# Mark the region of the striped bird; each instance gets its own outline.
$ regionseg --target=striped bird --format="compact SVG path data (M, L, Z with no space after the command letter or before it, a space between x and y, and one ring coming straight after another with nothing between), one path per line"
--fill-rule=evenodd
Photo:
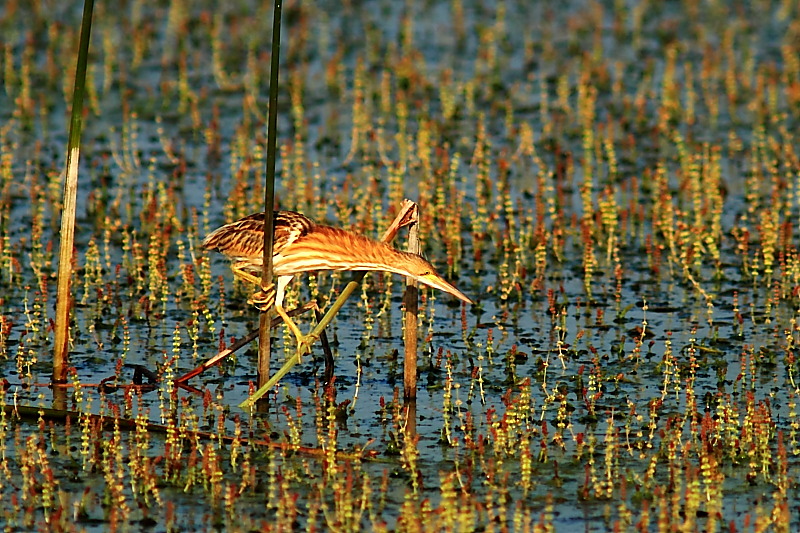
M263 308L271 305L273 296L276 310L299 338L299 331L288 318L282 306L286 287L294 275L305 272L324 270L347 271L385 271L407 276L421 283L448 293L467 303L473 302L454 286L441 277L427 260L416 254L399 251L388 245L342 229L317 224L302 214L291 211L274 211L273 273L277 278L277 289L269 294L257 293L254 297L255 303ZM215 249L231 259L234 275L258 286L263 265L264 212L253 214L218 228L205 238L202 245L205 249Z

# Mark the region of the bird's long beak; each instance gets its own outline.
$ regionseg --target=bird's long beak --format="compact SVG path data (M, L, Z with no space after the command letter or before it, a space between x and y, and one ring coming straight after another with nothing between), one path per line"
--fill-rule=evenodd
M455 287L435 273L432 272L418 278L418 281L424 284L448 293L469 304L475 303Z

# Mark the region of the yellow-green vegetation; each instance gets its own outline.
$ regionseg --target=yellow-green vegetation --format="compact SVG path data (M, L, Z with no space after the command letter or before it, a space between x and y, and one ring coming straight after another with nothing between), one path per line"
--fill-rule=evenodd
M798 415L800 328L800 7L792 2L620 2L440 1L288 2L284 3L277 197L282 206L377 238L407 196L419 202L423 252L477 304L463 307L441 294L421 290L419 391L415 414L402 403L402 280L372 273L330 328L337 364L333 387L321 387L322 364L309 357L283 379L265 412L244 412L235 407L253 390L256 350L243 351L192 381L200 395L175 386L172 380L254 328L258 317L222 259L200 251L202 237L221 224L263 208L271 2L144 1L97 3L92 34L78 199L68 386L49 390L61 184L81 13L79 3L7 0L0 10L0 396L0 522L8 530L214 531L799 531L800 421ZM326 273L293 281L286 308L313 298L328 307L347 277ZM295 349L292 336L278 327L273 368ZM82 414L68 422L50 416L54 404ZM157 374L155 386L137 388L144 368ZM37 421L14 411L22 405L42 410Z

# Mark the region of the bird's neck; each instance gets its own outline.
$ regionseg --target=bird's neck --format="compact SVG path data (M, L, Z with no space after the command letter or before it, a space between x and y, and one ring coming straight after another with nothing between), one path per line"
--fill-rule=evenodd
M316 226L315 230L276 255L273 262L275 274L282 275L292 273L322 270L375 270L388 271L403 275L409 274L400 267L405 254L385 244L345 230L324 226Z

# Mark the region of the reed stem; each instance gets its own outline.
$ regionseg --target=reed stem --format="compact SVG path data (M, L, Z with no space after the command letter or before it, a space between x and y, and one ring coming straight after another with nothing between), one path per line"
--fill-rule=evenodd
M271 52L270 81L268 119L268 131L266 167L266 178L264 202L264 230L263 265L261 283L261 288L265 293L273 281L272 258L273 254L274 202L277 131L278 92L279 65L280 59L280 39L282 0L275 0L274 7L273 28ZM265 384L269 378L271 343L271 323L270 316L274 309L270 309L260 312L259 337L258 380L259 385Z
M74 230L82 122L82 115L93 8L94 0L85 0L81 28L80 39L73 94L68 143L68 150L63 195L63 205L61 221L55 323L55 337L52 382L57 383L65 383L67 379L67 362L69 354L69 333L70 311L72 300L71 286L72 270L72 259L74 243Z

